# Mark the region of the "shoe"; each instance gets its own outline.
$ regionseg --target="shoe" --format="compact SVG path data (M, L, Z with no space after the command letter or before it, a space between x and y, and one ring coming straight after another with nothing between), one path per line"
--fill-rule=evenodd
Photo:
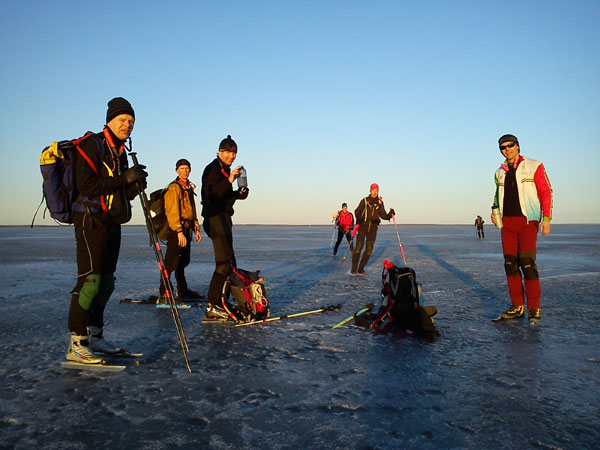
M229 314L225 310L225 309L220 306L208 304L205 311L205 315L207 319L216 320L223 320L225 321L230 319Z
M87 336L81 336L71 333L70 342L66 355L66 360L87 364L98 364L102 362L102 359L97 356L89 347Z
M360 277L361 277L365 275L366 274L362 271L360 271L356 274Z
M508 310L501 315L502 320L503 319L511 319L522 318L524 315L524 306L522 305L512 305Z
M196 291L188 289L182 290L184 291L177 290L176 297L177 297L181 299L202 299L206 297L202 294Z
M350 273L352 277L356 277L356 272L352 272Z
M540 308L529 308L528 311L528 317L530 324L534 324L539 322L541 319Z
M103 329L93 326L88 326L88 347L91 351L100 353L111 354L115 354L120 352L120 348L118 348L104 339L103 336Z

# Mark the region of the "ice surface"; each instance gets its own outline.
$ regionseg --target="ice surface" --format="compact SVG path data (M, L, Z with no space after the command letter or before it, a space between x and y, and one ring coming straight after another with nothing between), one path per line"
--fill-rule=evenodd
M72 227L0 227L0 355L0 448L44 448L67 449L102 448L154 449L175 448L249 449L254 448L292 449L505 448L598 448L600 443L600 352L599 339L600 225L553 225L552 233L539 241L538 264L542 285L542 321L533 328L525 321L495 324L490 321L508 306L499 231L486 226L486 240L478 240L473 226L399 226L408 264L415 269L423 288L422 303L438 307L436 322L443 336L432 343L412 338L398 340L349 325L333 331L330 327L371 302L380 302L381 268L384 258L402 263L394 226L382 226L365 278L349 277L350 261L331 256L331 227L235 226L235 245L239 268L263 270L274 315L289 314L341 303L342 310L236 329L220 324L200 324L204 309L179 310L189 343L192 375L186 371L169 311L147 305L119 304L121 297L145 298L158 292L158 272L145 227L125 227L115 291L107 308L105 337L143 355L138 364L126 359L127 371L107 374L60 369L69 338L66 327L69 293L75 281L74 236ZM210 241L207 237L194 248L187 273L190 286L205 293L214 265Z

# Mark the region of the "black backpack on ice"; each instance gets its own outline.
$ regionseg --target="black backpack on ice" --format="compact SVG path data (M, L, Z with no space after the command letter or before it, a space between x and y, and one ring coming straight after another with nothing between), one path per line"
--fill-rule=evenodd
M149 213L152 219L152 224L158 238L162 241L167 241L167 234L169 227L164 206L164 196L169 186L176 182L172 182L166 187L152 192L149 197ZM182 189L183 189L179 183L175 183Z
M432 318L437 312L436 308L432 306L421 307L419 303L420 295L420 287L417 282L415 271L409 267L398 267L386 260L383 264L382 281L382 302L377 313L355 318L355 323L360 326L371 328L377 333L386 333L390 332L397 336L411 335L424 337L430 340L439 335Z
M224 285L222 296L222 304L224 308L233 319L237 321L246 322L256 321L266 319L270 317L270 308L269 301L263 277L259 275L259 270L252 272L237 268L233 268ZM233 306L227 300L230 293L237 303Z

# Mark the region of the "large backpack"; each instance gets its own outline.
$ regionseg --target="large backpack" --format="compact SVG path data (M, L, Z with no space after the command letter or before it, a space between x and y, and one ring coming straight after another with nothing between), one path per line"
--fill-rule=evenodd
M77 139L54 142L43 150L40 159L40 168L43 179L43 197L41 204L46 200L46 208L55 220L64 224L73 224L73 208L78 196L75 180L74 167L74 155L77 150L97 174L98 170L79 146L81 142L94 135L89 130L85 135ZM31 225L35 219L35 214Z
M266 289L263 277L259 275L259 270L252 272L237 268L233 268L226 281L223 288L222 299L222 305L232 318L237 321L248 322L270 318L270 307ZM230 292L236 301L237 305L231 305L227 301Z
M163 241L167 241L167 235L169 228L164 206L164 196L167 191L169 186L175 182L172 182L165 188L153 191L150 195L149 200L149 213L152 219L153 228L158 238ZM182 189L183 189L179 183L175 183Z
M424 337L430 340L439 335L432 318L438 310L432 306L421 307L419 303L420 295L420 286L417 282L415 271L409 267L398 267L386 260L383 264L382 281L382 302L378 312L356 320L357 325L371 328L377 333L385 333L390 332L397 336L412 335Z

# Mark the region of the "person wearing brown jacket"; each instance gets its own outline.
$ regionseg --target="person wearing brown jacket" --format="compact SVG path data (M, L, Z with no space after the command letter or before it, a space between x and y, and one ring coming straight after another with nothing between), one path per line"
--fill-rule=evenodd
M194 196L195 185L188 179L191 171L191 163L186 159L179 159L176 164L176 170L178 177L170 183L164 195L164 206L169 228L167 234L167 249L165 257L165 267L169 275L174 271L177 284L177 291L176 295L180 300L187 299L196 299L203 298L203 295L188 288L186 277L184 272L190 261L191 241L195 234L195 242L200 242L202 238L200 232L200 225L197 218ZM159 304L166 304L165 287L161 281Z

